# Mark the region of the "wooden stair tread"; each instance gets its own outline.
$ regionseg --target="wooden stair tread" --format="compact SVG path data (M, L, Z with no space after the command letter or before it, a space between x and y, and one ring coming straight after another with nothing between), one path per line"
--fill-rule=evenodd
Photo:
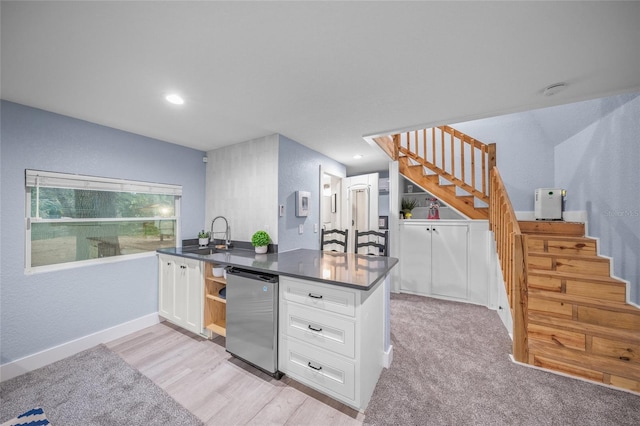
M608 339L623 341L636 344L640 343L640 334L636 331L632 331L625 329L617 329L595 324L587 323L564 318L550 316L543 313L533 312L529 312L528 317L528 323L548 326L564 330L576 332Z
M626 283L624 281L608 276L599 276L568 272L548 270L538 269L529 270L529 275L546 276L558 278L562 279L577 280L600 283L604 285L622 285L626 287Z
M610 262L610 259L602 256L587 254L558 253L552 252L546 252L532 251L528 252L528 256L534 256L550 258L550 257L563 258L585 260L591 260L595 262L608 263Z
M534 289L529 289L528 293L530 297L535 297L548 300L552 300L566 303L593 307L617 312L621 312L640 316L640 309L625 302L619 302L599 299L571 294Z
M523 220L518 222L521 232L528 235L532 234L553 235L578 236L585 236L584 223L578 222L552 221L525 221Z
M629 378L636 380L640 379L640 364L577 350L558 346L540 341L532 340L529 342L530 351L534 354L546 355L555 359L584 368L599 372L603 372Z
M596 242L597 240L593 238L585 236L564 236L556 234L528 234L527 237L529 239L541 240L558 241L583 242Z

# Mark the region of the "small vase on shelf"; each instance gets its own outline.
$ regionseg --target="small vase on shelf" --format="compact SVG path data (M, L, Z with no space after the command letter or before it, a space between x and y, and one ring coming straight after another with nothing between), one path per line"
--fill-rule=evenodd
M199 245L200 247L204 247L208 245L209 243L209 233L202 230L198 235L198 239Z

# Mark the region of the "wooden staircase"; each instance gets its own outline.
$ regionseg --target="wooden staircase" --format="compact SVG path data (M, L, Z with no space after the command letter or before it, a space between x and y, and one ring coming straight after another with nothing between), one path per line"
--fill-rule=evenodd
M525 236L525 252L527 295L526 336L528 356L525 362L540 367L630 390L640 393L640 309L626 303L626 283L610 276L611 266L608 258L598 256L596 240L584 237L583 224L546 223L543 230L538 228L539 223L520 222L520 228ZM581 235L576 235L575 227L582 228ZM559 235L569 228L567 236Z
M400 173L420 187L471 219L488 219L489 189L489 172L495 164L495 144L485 144L448 126L441 126L432 128L380 137L374 139L391 158L398 161Z
M627 284L611 276L610 259L598 255L596 240L585 237L584 224L546 221L518 221L497 168L495 144L486 145L447 126L373 138L392 159L398 161L400 173L424 189L472 219L488 219L494 236L513 324L513 356L516 361L640 393L640 309L627 303Z

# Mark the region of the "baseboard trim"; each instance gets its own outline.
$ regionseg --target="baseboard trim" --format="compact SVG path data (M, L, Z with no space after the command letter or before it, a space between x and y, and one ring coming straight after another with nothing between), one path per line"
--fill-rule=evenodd
M393 360L393 345L390 345L388 349L384 351L383 360L383 367L389 369Z
M512 363L525 367L565 377L571 379L577 380L588 383L593 384L611 389L618 391L624 392L640 396L640 392L636 392L631 390L614 386L600 382L590 380L577 376L570 375L562 372L548 369L525 363L515 360L512 354L509 354L509 357Z
M95 346L99 344L108 342L161 322L157 313L153 313L83 337L65 343L19 359L5 364L0 365L0 382L4 381L47 365Z

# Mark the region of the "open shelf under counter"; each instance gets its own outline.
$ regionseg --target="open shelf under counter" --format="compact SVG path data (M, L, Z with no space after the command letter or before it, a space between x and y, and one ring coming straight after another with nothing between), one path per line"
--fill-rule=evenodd
M222 276L218 277L213 275L213 264L207 263L205 267L204 310L204 320L205 328L211 332L226 337L226 299L219 297L220 290L226 287L226 279Z
M216 301L217 302L226 304L226 299L224 299L220 297L213 294L206 294L205 297L210 300Z
M206 325L206 329L224 337L226 337L226 319L222 319L217 322L214 322Z

